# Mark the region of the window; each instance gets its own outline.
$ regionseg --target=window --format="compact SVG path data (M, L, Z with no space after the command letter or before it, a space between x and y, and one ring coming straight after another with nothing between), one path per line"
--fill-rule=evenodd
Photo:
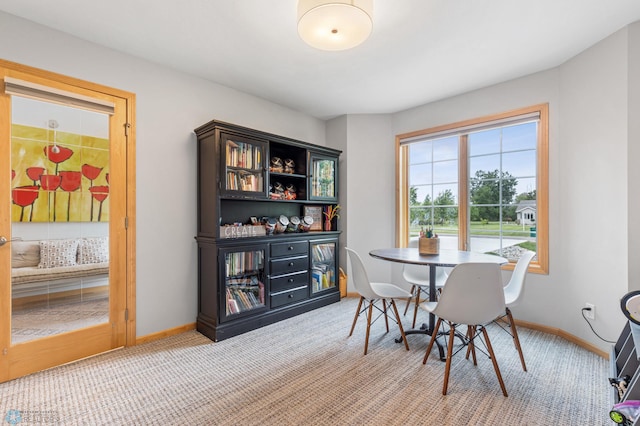
M496 115L401 135L396 138L398 163L397 176L398 191L397 206L398 217L397 246L406 247L412 239L417 239L420 231L429 229L439 235L441 248L476 251L501 255L509 259L512 268L524 250L536 251L529 270L546 274L548 270L548 105L544 104Z

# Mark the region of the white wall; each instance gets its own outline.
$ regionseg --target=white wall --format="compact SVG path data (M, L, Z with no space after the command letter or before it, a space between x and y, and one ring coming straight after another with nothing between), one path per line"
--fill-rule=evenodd
M193 129L213 119L225 121L318 144L325 145L325 122L252 96L150 63L46 28L0 11L0 58L136 93L137 148L137 335L141 336L194 322L197 314L197 252L194 237L196 233L196 144Z
M628 289L628 262L627 149L628 143L627 120L627 29L618 32L580 54L560 67L560 134L555 142L559 147L558 160L561 164L558 179L552 179L550 184L558 188L560 209L555 220L562 225L559 243L559 262L555 264L560 273L552 274L553 287L561 287L560 302L555 311L553 324L580 337L597 342L581 317L580 310L586 302L596 303L596 328L603 337L615 340L622 328L623 319L618 302ZM536 308L528 303L530 312Z
M627 116L628 126L628 158L627 162L628 176L628 217L629 243L628 248L629 258L628 267L629 291L635 291L640 290L640 261L638 261L638 253L640 253L640 220L638 220L638 212L640 212L640 168L637 161L640 157L640 111L640 77L640 51L640 23L636 23L628 27L629 42L627 47L628 59L628 102L629 108Z
M359 253L367 269L370 279L374 281L389 281L391 272L388 263L371 258L368 253L371 249L395 246L395 228L394 224L395 210L395 148L390 115L348 115L346 127L348 143L345 154L346 176L348 188L345 210L346 223L343 221L343 229L347 230L344 239L345 245ZM343 250L342 264L345 271L347 263ZM340 203L344 203L343 197Z

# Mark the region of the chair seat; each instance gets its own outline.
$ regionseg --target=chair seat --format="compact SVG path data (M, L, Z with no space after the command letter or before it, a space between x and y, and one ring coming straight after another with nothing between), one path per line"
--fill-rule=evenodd
M372 323L376 321L373 317L373 309L375 308L384 318L385 327L388 334L389 328L388 321L390 318L397 323L401 336L401 338L407 351L409 347L394 298L406 298L410 296L409 292L395 285L388 283L371 282L369 279L361 258L356 252L349 248L345 247L351 266L351 278L356 289L360 295L360 299L356 311L349 335L352 335L357 321L361 313L366 313L366 318L367 322L365 339L364 354L367 355L370 331ZM382 304L382 307L377 306L378 303ZM388 304L390 309L386 309ZM393 318L389 313L393 314Z
M516 305L517 303L518 295L511 295L506 293L508 292L505 292L505 303L506 307L510 308Z
M371 286L374 290L381 298L406 298L411 297L411 293L395 285L388 283L374 282L370 282Z
M421 304L420 303L420 307L425 310L429 312L429 313L433 313L433 312L436 307L438 302L425 302Z

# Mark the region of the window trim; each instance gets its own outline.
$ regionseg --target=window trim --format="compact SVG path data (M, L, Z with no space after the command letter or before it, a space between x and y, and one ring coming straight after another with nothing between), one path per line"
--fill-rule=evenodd
M537 237L537 259L530 264L529 271L534 273L548 274L549 250L548 242L549 222L549 167L548 154L549 146L548 103L545 103L473 119L437 126L431 128L395 135L396 155L396 247L408 247L409 224L408 219L409 202L408 169L408 145L403 143L410 139L427 137L457 130L466 131L470 128L475 128L515 117L530 114L539 114L538 129L536 179L537 211L536 227ZM460 141L459 152L459 195L468 193L469 178L468 173L468 159L467 144ZM468 223L469 216L469 201L459 199L459 223ZM464 242L468 241L469 231L467 226L460 226L458 245L459 250L465 250ZM503 266L503 270L513 270L515 263L510 263ZM466 134L462 134L460 139L467 138Z

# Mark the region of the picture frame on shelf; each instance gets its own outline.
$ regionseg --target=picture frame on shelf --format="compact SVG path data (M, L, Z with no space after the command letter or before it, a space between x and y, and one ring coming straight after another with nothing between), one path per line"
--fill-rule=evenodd
M305 205L303 208L303 216L309 216L313 218L313 222L309 230L312 231L323 231L323 210L322 206L309 206Z

